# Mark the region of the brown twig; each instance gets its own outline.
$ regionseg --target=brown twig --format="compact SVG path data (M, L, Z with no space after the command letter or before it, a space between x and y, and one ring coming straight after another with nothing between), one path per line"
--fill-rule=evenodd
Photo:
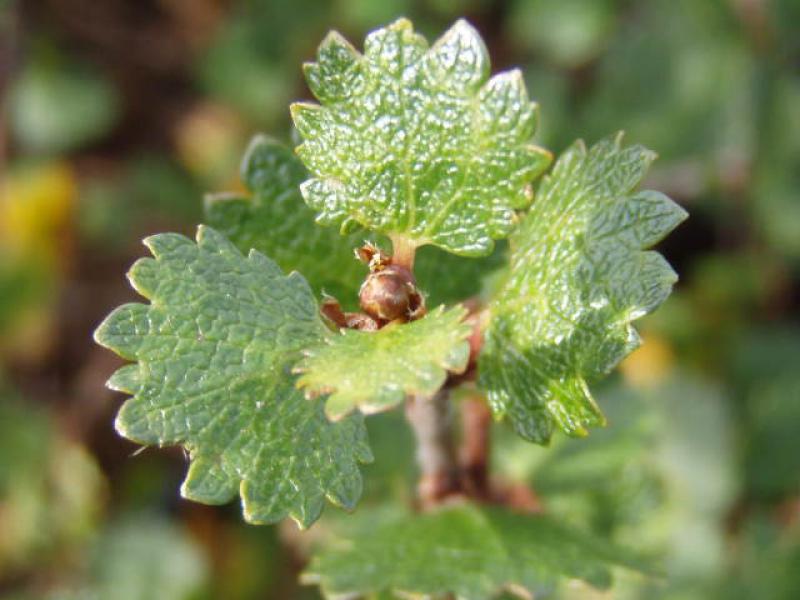
M453 411L450 399L450 391L464 383L475 381L477 373L477 359L483 343L483 328L486 318L484 307L477 299L469 299L463 303L468 310L467 322L473 327L469 337L470 355L466 369L461 374L451 374L441 389L431 397L416 395L409 396L406 403L406 416L416 438L417 460L420 472L417 494L420 508L425 510L458 496L465 496L479 502L507 505L520 510L535 511L540 510L540 504L535 494L524 486L492 485L489 472L491 413L483 398L475 396L464 401L461 408L462 444L459 452L454 432ZM370 243L356 250L356 256L371 268L367 281L386 283L368 278L384 275L394 275L393 268L401 273L415 291L412 269L415 249L402 238L393 239L394 254L388 257ZM356 316L371 320L379 328L389 322L371 305L384 298L381 294L369 293L369 302L365 302L365 286L361 286L360 297L363 313L344 313L335 299L327 298L323 304L321 312L331 322L341 328L364 328L352 320ZM398 291L395 286L387 289L389 295Z
M444 387L451 389L458 387L464 383L476 381L477 375L477 367L478 357L481 351L483 344L483 330L487 314L485 309L478 299L472 298L461 303L469 311L464 321L471 326L472 330L467 340L470 347L470 353L466 368L462 373L450 373Z
M417 447L417 462L421 473L418 485L418 496L421 508L426 509L439 503L449 497L461 494L463 490L460 466L453 431L453 416L448 391L443 389L431 397L415 395L409 397L406 404L406 416L416 437Z
M469 496L487 501L491 496L491 489L489 477L489 461L491 438L491 412L482 397L474 396L464 400L461 404L462 430L461 462L463 470L463 478L464 486Z

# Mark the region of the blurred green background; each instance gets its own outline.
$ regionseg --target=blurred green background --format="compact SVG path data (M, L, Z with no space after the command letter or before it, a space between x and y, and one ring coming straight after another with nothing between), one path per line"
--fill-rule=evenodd
M0 1L0 572L0 598L174 599L316 598L317 591L295 583L308 550L343 520L333 507L311 534L299 536L294 526L246 527L236 506L213 508L183 502L177 492L187 460L180 451L141 451L113 432L112 420L121 398L102 386L119 361L92 343L90 333L111 307L134 297L122 274L143 251L140 238L166 229L189 233L202 218L202 193L239 188L237 164L250 136L262 131L289 138L288 102L309 96L299 70L328 29L336 28L358 45L368 30L405 15L428 37L438 36L456 17L466 16L485 37L496 70L520 66L541 109L540 143L558 153L578 136L593 142L618 130L660 153L646 186L663 190L688 209L692 217L660 247L682 277L671 300L640 324L645 343L597 393L611 425L580 442L559 438L549 450L530 446L496 426L494 460L498 476L530 483L548 511L662 560L667 578L653 582L622 573L609 593L570 583L556 593L563 598L797 599L800 591L800 0L102 0ZM400 415L385 415L370 422L377 461L367 469L366 504L411 498L414 478L411 443Z

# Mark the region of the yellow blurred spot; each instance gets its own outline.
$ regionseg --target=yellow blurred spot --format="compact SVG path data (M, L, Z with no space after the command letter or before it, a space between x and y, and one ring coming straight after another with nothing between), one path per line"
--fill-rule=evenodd
M58 283L71 258L71 221L77 195L77 183L75 173L68 163L59 160L41 164L12 169L0 183L0 286L4 294L0 319L0 358L11 356L22 362L34 362L46 354L56 338L53 333L55 319L53 311L57 300Z
M620 364L620 369L626 381L634 387L647 388L656 386L667 378L673 369L675 361L674 354L671 347L666 340L656 335L649 334L642 336L643 344Z
M77 183L75 175L68 163L57 161L14 171L0 184L0 251L8 257L18 257L30 260L40 260L49 267L61 266L66 232L71 217L77 194Z
M221 182L231 179L237 172L238 162L242 147L244 134L243 126L237 114L224 106L210 103L197 104L184 118L179 121L174 132L174 136L177 152L181 163L196 176L213 179Z

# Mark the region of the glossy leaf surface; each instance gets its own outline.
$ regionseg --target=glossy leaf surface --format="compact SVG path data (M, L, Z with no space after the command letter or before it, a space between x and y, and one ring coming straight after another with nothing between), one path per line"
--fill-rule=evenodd
M302 373L297 383L312 395L331 393L327 400L326 411L331 418L338 419L357 408L364 413L380 412L397 406L409 394L433 395L444 383L448 372L463 372L469 357L469 345L466 340L471 331L470 326L462 322L466 312L461 306L445 311L441 308L421 319L407 324L390 324L375 332L343 330L341 335L329 338L327 344L313 347L306 351L307 357L297 365L296 370Z
M302 186L303 196L324 224L338 224L345 230L356 224L389 236L402 236L415 245L433 244L458 255L475 256L490 254L496 239L506 238L516 223L515 210L526 207L531 199L530 183L550 164L550 154L530 143L537 124L537 108L529 99L520 71L503 72L490 78L489 56L479 34L462 19L431 46L404 18L370 33L362 55L337 32L330 33L320 46L316 62L305 65L307 84L321 104L299 103L292 106L293 119L305 142L296 149L312 176Z
M586 435L587 427L605 424L605 418L592 397L586 381L604 375L639 344L639 337L630 322L654 310L668 295L678 277L660 253L644 250L660 240L687 216L686 212L661 193L650 191L635 192L655 154L639 146L623 147L620 137L603 141L588 149L579 141L559 159L553 171L543 182L533 206L512 238L511 271L490 308L490 321L480 362L481 379L495 414L508 419L520 435L534 442L547 443L555 426L571 435Z

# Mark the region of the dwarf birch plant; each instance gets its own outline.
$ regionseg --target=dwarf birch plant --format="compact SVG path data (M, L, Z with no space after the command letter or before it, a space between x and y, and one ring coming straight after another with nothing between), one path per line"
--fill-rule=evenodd
M634 555L557 522L534 504L497 488L486 471L487 412L533 443L546 444L556 430L578 437L606 421L589 388L640 343L631 322L656 308L668 295L677 277L661 255L649 249L687 216L662 193L637 190L654 154L615 135L590 147L579 141L557 158L533 143L539 113L518 70L492 75L485 44L467 21L459 21L432 45L404 19L368 34L362 53L335 31L327 36L303 71L316 101L293 104L290 112L303 142L293 150L266 136L256 137L244 157L241 176L248 193L213 195L206 200L206 221L193 240L168 232L144 240L153 257L138 260L128 274L131 284L150 303L125 305L114 310L95 332L97 342L132 362L112 375L108 386L130 395L116 418L119 434L147 446L183 445L191 462L180 493L197 502L220 505L240 496L245 520L254 524L275 523L289 516L305 529L319 518L326 500L353 512L363 489L359 464L373 460L364 418L403 406L418 443L419 484L415 503L362 533L356 527L344 549L331 546L314 557L303 577L333 596L397 594L485 599L505 590L522 596L547 592L561 578L580 578L597 587L609 586L611 565L647 569ZM452 414L458 408L464 420L463 451L457 449ZM453 390L468 389L471 400L455 407Z

